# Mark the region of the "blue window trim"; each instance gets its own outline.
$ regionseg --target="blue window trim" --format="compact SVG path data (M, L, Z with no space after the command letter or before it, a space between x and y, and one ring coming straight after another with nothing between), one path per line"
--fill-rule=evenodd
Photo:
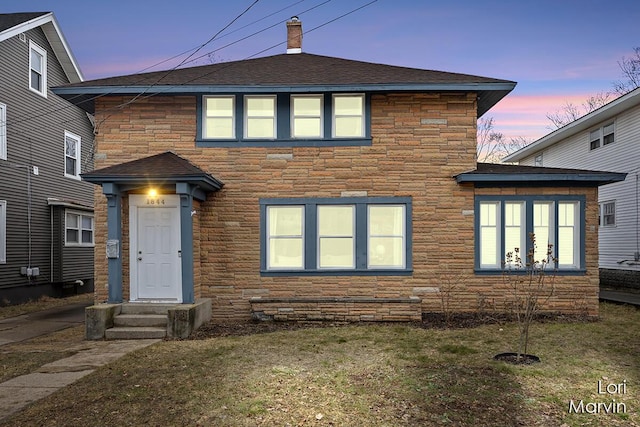
M329 92L317 93L323 96L323 123L324 137L307 139L291 138L291 96L297 93L272 93L218 93L214 94L202 93L197 95L196 116L196 137L195 146L204 148L219 147L295 147L350 146L372 146L371 127L371 93L365 93L365 109L364 113L365 129L365 135L361 138L331 138L333 119L332 113L333 93ZM244 95L276 95L277 139L244 139ZM235 139L203 139L204 106L203 100L205 96L234 96L235 113ZM304 96L307 93L299 93Z
M558 275L582 275L586 274L585 259L586 247L585 233L586 229L585 216L586 197L581 195L531 195L527 196L509 195L497 196L484 195L475 197L474 234L474 270L477 275L489 275L502 274L502 268L480 268L480 241L479 237L480 221L480 202L500 202L500 219L501 229L499 254L505 254L504 221L504 202L521 201L525 203L525 239L527 247L522 253L527 254L531 246L528 236L533 230L533 202L554 202L554 224L555 230L554 235L557 240L558 207L558 202L578 202L579 224L580 229L579 244L579 266L575 268L559 268L553 272ZM557 241L554 244L554 254L557 247Z
M412 256L412 197L345 197L343 198L268 198L260 199L260 271L262 276L385 276L411 276L413 271ZM356 260L354 269L318 269L316 265L317 261L317 205L355 205L356 224L355 237L355 254ZM266 229L266 214L267 206L273 206L300 205L305 207L304 227L305 227L304 255L305 265L304 270L268 270L266 256L267 252L266 247L267 242ZM405 267L399 269L367 268L367 205L382 205L380 204L399 205L405 205Z

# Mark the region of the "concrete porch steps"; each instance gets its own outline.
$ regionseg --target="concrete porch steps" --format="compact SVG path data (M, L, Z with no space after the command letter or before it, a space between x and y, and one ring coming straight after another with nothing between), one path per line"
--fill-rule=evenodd
M120 326L105 330L105 338L109 340L145 339L164 339L167 335L167 331L166 327L129 327Z
M105 334L105 339L147 339L164 338L167 336L168 314L169 309L174 308L176 304L137 304L130 303L122 305L120 313L114 316L113 321L114 328L106 329Z

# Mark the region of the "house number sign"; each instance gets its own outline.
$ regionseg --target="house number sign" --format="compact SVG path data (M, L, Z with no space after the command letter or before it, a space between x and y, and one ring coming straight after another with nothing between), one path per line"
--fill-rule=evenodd
M158 206L165 205L165 199L163 198L148 198L146 199L146 203L147 205L151 205Z

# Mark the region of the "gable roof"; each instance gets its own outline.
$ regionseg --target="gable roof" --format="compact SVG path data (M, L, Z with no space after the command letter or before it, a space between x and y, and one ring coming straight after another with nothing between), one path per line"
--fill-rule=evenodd
M636 106L640 105L640 87L639 87L572 122L546 135L523 148L505 157L502 162L517 162L541 150L558 143L580 132L585 131L594 126L599 124L604 121L612 119L617 115Z
M491 187L510 186L534 186L538 185L551 186L598 186L625 180L627 173L621 173L574 169L540 167L502 164L478 163L475 170L464 172L455 176L457 183L472 183L478 186Z
M0 14L0 42L40 26L45 35L64 71L71 84L83 81L82 73L52 12L29 12L27 13L14 13Z
M286 54L165 71L129 75L88 81L54 88L53 92L88 110L93 110L93 97L103 95L133 95L142 93L155 94L233 93L282 92L310 93L317 92L351 92L356 91L379 92L435 92L450 91L479 93L478 116L482 115L513 89L516 82L472 75L386 65L304 53L294 55Z
M150 183L168 183L185 182L195 184L207 191L217 191L225 184L183 158L172 152L166 152L156 155L107 167L82 174L82 180L96 184L101 184L108 182L132 185L139 184L146 185Z

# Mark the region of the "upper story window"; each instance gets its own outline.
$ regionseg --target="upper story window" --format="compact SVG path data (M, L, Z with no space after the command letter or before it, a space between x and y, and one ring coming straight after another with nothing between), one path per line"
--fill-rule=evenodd
M583 217L584 202L583 198L572 196L531 196L527 197L509 196L478 196L476 200L476 211L478 215L476 219L476 271L498 271L502 269L508 253L518 251L523 262L527 262L526 256L532 248L528 237L532 232L535 236L536 244L534 251L534 260L541 263L546 257L548 246L551 245L552 254L557 260L557 265L552 266L567 271L584 269L584 244Z
M29 86L31 90L45 97L47 96L47 51L30 41L29 46L30 46L29 67L30 71L29 78Z
M351 94L336 94L327 93L319 94L204 95L198 99L198 120L197 145L203 147L227 147L250 146L272 147L283 146L348 146L371 145L369 117L370 104L367 95L361 93Z
M92 246L94 243L94 219L92 214L82 213L74 211L67 211L65 217L65 245L70 246Z
M6 108L7 108L5 104L0 103L0 159L7 160L7 131L6 112Z
M605 202L599 205L600 212L599 213L599 225L604 227L609 226L615 226L616 222L615 214L616 212L616 208L615 201L611 201Z
M538 167L542 167L543 165L543 154L541 153L537 155L536 154L534 161L534 166Z
M338 138L355 137L364 137L364 95L350 95L334 95L333 104L333 136Z
M244 137L248 139L276 139L276 96L245 96L245 118Z
M323 135L323 122L322 118L323 106L323 97L320 95L291 95L291 138L321 138Z
M235 100L233 96L208 96L204 98L204 111L203 134L204 138L209 139L233 139L235 136L235 107L234 102Z
M80 179L80 169L81 163L80 159L81 147L81 137L65 131L65 171L65 176Z
M605 145L612 144L615 140L614 123L612 122L608 124L601 127L590 132L590 149L593 150Z
M338 198L334 199L261 199L261 270L263 274L313 275L352 274L410 274L412 266L411 245L411 198Z

